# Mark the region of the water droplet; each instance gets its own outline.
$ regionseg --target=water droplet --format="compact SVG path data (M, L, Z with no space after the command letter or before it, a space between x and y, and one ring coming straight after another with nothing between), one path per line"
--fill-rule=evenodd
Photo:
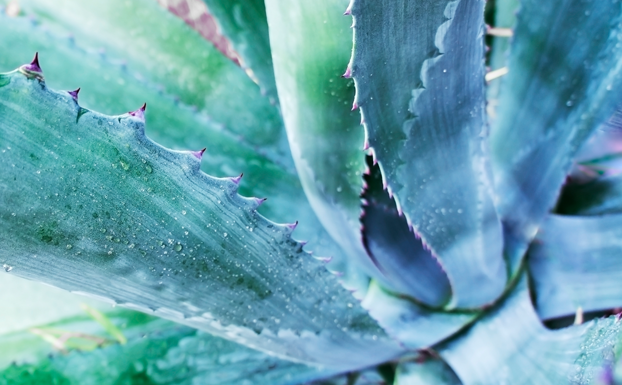
M180 252L183 248L183 246L182 245L178 243L178 245L177 243L174 247L174 249L176 252Z
M229 236L228 235L226 232L222 235L225 237Z
M337 192L342 192L342 187L340 186L338 187L337 188Z
M606 86L606 90L609 91L613 90L612 89L612 85L610 84L609 84Z
M122 160L119 162L122 168L126 171L127 171L131 168L130 167L129 163L127 163Z
M66 249L70 250L70 248L71 250L73 246L71 244L67 244L66 247Z
M188 213L184 210L183 209L181 213L183 214L181 215L185 215Z
M571 107L573 104L574 103L570 100L569 99L566 103L566 106Z
M148 173L152 173L153 170L151 166L147 165L146 164L145 168Z
M6 272L10 272L13 268L13 267L7 264L4 264L3 267Z

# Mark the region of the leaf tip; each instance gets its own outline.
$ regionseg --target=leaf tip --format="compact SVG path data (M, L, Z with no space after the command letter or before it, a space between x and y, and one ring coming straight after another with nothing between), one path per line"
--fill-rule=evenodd
M67 91L67 92L74 100L78 101L78 95L81 89L80 87L75 90L71 91Z
M128 114L132 116L137 118L143 122L145 122L145 117L146 103L144 103L139 109L134 111L128 112Z
M43 72L40 66L38 56L38 52L36 52L34 57L31 63L29 64L22 65L19 69L20 72L29 78L34 78L43 79Z
M205 151L206 151L206 148L204 148L198 151L190 151L191 154L199 160L201 160Z

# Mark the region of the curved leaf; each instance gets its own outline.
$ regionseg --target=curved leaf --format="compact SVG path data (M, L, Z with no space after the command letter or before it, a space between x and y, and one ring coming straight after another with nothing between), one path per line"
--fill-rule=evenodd
M383 286L407 294L429 306L440 307L448 302L451 296L451 288L448 278L437 260L410 228L405 218L398 212L395 202L383 188L382 183L382 176L378 165L371 164L371 157L367 156L367 162L370 169L369 174L364 176L366 185L363 192L362 197L365 202L361 219L363 227L363 241L370 256L387 279L389 286L383 282Z
M355 43L351 67L357 90L356 101L361 108L370 144L385 176L386 182L413 228L441 261L452 285L454 295L451 307L477 307L493 301L500 295L506 284L506 268L502 257L501 227L493 205L483 144L485 121L483 29L483 1L404 1L396 2L355 0L352 7L355 29ZM473 281L478 281L478 290L473 290Z
M11 273L109 300L125 306L188 324L253 347L301 361L348 369L383 361L398 354L399 350L361 309L351 304L352 299L321 266L302 251L301 245L290 238L292 227L271 223L256 213L258 200L237 196L237 184L229 179L216 179L199 171L201 153L175 152L165 149L146 139L139 111L126 115L110 117L83 109L70 94L50 91L40 79L41 74L22 66L19 71L2 75L0 82L0 114L3 118L0 162L4 171L0 177L0 232L7 241L0 255L0 261ZM365 349L374 347L379 354L374 357L366 356Z
M499 198L498 206L506 231L506 253L514 265L518 264L529 242L536 234L539 224L554 204L562 184L572 165L572 158L597 126L612 115L616 106L622 98L622 49L618 36L621 31L622 4L618 2L582 2L563 0L543 4L539 1L527 0L521 2L508 65L509 72L502 81L497 120L491 131L491 152L496 185Z
M281 117L278 110L266 97L262 96L259 87L248 78L243 70L226 58L211 44L179 19L165 10L155 0L137 0L133 1L115 0L106 1L88 0L60 0L52 3L44 0L22 0L20 5L26 13L35 15L51 31L61 35L69 35L76 44L86 50L103 56L114 62L121 63L140 78L146 79L187 105L195 106L210 119L254 146L272 146L269 156L286 165L291 165L291 159ZM90 74L94 81L99 79L95 74ZM74 89L85 84L76 84ZM110 111L102 110L106 113L118 113Z
M123 331L128 337L128 343L124 345L115 344L90 351L72 351L67 354L49 353L32 360L19 360L13 365L0 370L0 384L13 385L39 384L112 385L123 383L137 384L141 383L156 384L254 384L258 383L283 384L295 384L331 376L335 371L318 368L281 360L196 330L149 316L140 323L131 324L136 313L127 311L106 314L115 321L131 322ZM72 321L54 324L56 328L63 328L74 333L79 330L84 334L86 327L94 323ZM36 337L28 332L9 336L0 337L0 344L4 345L21 338L27 341Z
M265 6L263 0L203 0L208 7L210 12L216 19L223 33L230 41L242 60L241 64L251 78L261 87L262 91L274 102L278 102L270 45L267 19Z
M529 295L525 278L523 278L511 295L458 338L449 342L438 348L440 355L452 368L464 384L531 384L554 385L570 383L575 384L590 384L601 376L613 357L615 349L619 348L622 331L622 323L618 322L615 317L594 320L582 325L553 331L547 330L543 327L533 309Z
M528 262L534 289L538 314L543 319L550 319L574 314L579 306L586 312L611 309L622 306L622 214L597 217L575 217L551 215L545 220L529 251Z
M373 280L365 297L361 304L369 313L384 329L387 333L409 349L413 350L430 347L453 335L477 319L479 312L448 312L431 310L413 302L390 294L384 290Z
M441 360L437 359L428 359L423 362L406 362L400 363L397 369L396 378L394 385L426 385L430 384L445 385L462 385L462 383L448 365Z
M342 0L290 1L285 7L280 1L268 0L266 4L275 72L280 101L292 153L305 193L323 225L342 249L370 275L380 275L371 262L362 244L359 219L361 211L362 176L365 169L364 154L361 150L363 142L363 131L360 127L358 113L348 111L355 93L352 81L339 78L347 62L352 40L347 18L341 15L347 3Z

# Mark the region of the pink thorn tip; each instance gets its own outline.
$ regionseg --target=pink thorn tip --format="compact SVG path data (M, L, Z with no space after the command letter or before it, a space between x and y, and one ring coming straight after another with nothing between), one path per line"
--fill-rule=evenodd
M353 103L353 105L351 111L356 111L354 110L358 109L358 105L356 101Z
M203 150L197 151L191 151L190 153L194 156L199 160L201 160L203 155L206 150L206 148L201 149Z
M368 150L370 146L369 141L367 140L365 140L363 148L363 150ZM368 174L369 176L369 173Z
M35 73L41 73L43 72L40 66L38 58L38 52L36 52L34 57L31 63L30 64L26 64L20 67L23 71L25 71Z
M309 242L304 240L303 241L299 241L299 244L302 246L304 246Z
M348 7L345 11L343 15L346 16L352 15L351 14L351 8Z
M327 257L318 257L317 259L322 262L325 263L330 263L332 261L333 257L331 256Z
M239 183L243 176L243 173L240 174L240 175L236 177L232 177L230 178L232 182L236 183L234 184L239 184Z
M345 72L342 76L342 78L351 78L352 76L352 71L350 66L348 66Z
M295 223L287 224L285 225L287 228L293 231L297 227L298 223L298 221L293 222Z
M257 205L258 206L259 206L264 203L267 199L268 198L254 198Z
M142 107L135 111L128 112L128 114L137 118L143 121L144 122L145 121L145 117L146 103L144 103Z
M77 101L78 100L78 96L80 89L80 88L75 89L77 90L71 91L67 91L67 92L73 99Z

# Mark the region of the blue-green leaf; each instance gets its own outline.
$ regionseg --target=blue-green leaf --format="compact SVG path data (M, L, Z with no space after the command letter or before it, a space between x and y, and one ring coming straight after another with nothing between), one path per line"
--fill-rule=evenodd
M398 2L355 0L350 11L354 17L355 40L351 68L357 90L356 102L361 108L370 145L382 169L386 182L413 228L441 261L453 288L452 307L475 307L491 302L501 294L506 283L506 268L502 257L501 226L493 206L484 148L485 126L483 19L483 1L402 1ZM473 281L478 281L478 290L473 290Z
M503 78L499 101L498 116L491 131L491 151L498 199L498 208L506 229L506 252L514 267L518 264L529 242L536 234L539 224L554 204L561 186L570 170L576 152L599 124L611 116L622 97L622 46L620 42L622 5L619 1L593 2L566 0L544 3L533 0L524 0L521 4L508 64L509 74Z
M453 335L478 318L480 312L448 312L431 310L409 300L392 295L383 290L376 282L372 281L365 297L361 304L378 323L383 327L386 332L397 340L407 348L412 350L426 348L431 346Z
M528 262L534 289L538 314L543 319L555 318L574 314L579 307L586 312L622 307L622 231L622 214L604 216L584 217L550 215L544 222L529 251Z
M21 69L1 76L0 83L1 149L0 162L4 171L0 176L0 232L7 241L0 253L0 264L13 274L102 298L118 304L188 324L247 345L293 359L345 369L361 367L391 358L400 351L318 262L302 251L301 245L291 239L292 227L270 222L255 212L259 201L238 196L236 181L210 177L199 170L201 152L177 152L165 149L146 138L140 112L112 117L85 110L69 93L49 90L38 72ZM374 357L364 354L370 347L378 353Z
M403 362L398 365L394 385L427 385L431 384L442 385L462 385L462 383L448 365L440 359L429 358L422 362Z
M284 7L281 1L267 0L266 5L274 66L281 107L295 164L307 197L322 223L334 239L367 274L377 275L377 269L371 262L362 244L359 219L361 212L361 194L363 187L363 173L365 169L365 157L363 151L363 130L360 126L358 113L349 111L354 95L354 85L352 81L340 77L347 63L352 43L352 36L348 19L341 16L347 4L346 0L290 1Z
M591 384L600 377L613 358L615 349L619 348L622 332L622 324L613 317L602 319L596 319L585 324L558 330L548 330L542 325L533 308L527 286L527 281L524 277L510 295L463 334L438 348L440 355L452 368L463 383L472 385L523 384L555 385L564 384Z

